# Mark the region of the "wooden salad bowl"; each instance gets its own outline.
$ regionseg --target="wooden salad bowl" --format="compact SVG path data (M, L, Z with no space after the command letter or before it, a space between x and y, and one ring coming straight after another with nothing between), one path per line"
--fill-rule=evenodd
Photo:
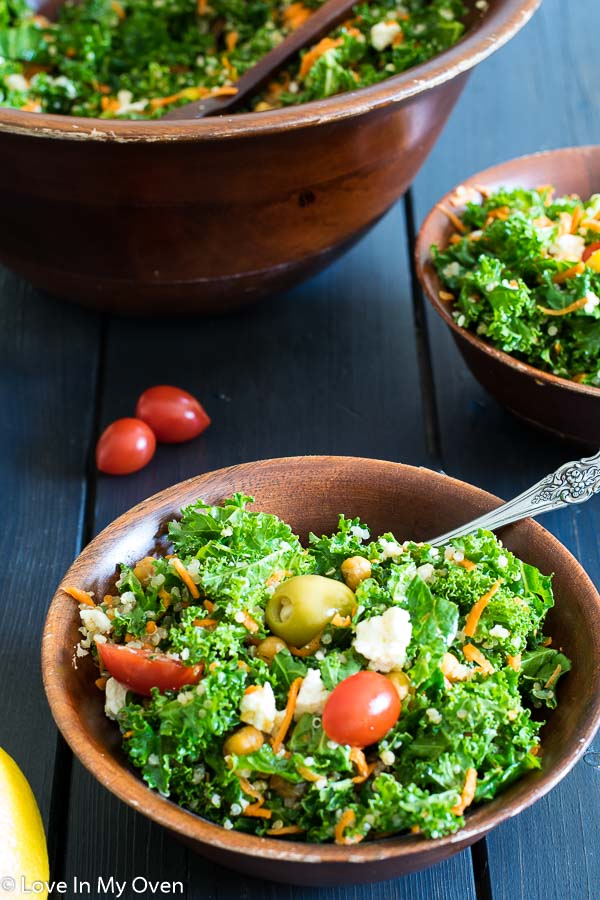
M555 786L580 759L600 723L600 597L586 573L570 553L540 525L528 519L503 531L503 541L522 559L555 576L556 605L548 617L548 628L555 644L571 657L574 668L560 684L558 709L550 714L542 734L543 768L519 780L492 802L485 803L467 815L466 826L455 834L433 841L414 835L367 841L350 847L302 843L246 835L220 827L185 810L148 789L121 752L119 730L103 713L103 697L94 684L97 670L88 656L74 669L72 661L79 623L77 604L59 588L50 607L43 638L42 661L45 687L54 718L76 756L101 784L139 812L170 830L193 849L215 861L248 874L278 881L317 885L366 882L387 879L432 865L460 851L499 824L533 804ZM120 561L131 563L147 554L169 520L177 516L180 508L201 497L214 504L238 490L256 497L256 509L281 515L304 540L311 530L321 534L335 530L339 513L361 517L377 535L391 529L399 539L428 539L499 505L499 499L465 483L431 471L383 461L338 457L301 457L255 462L220 470L182 482L137 505L106 528L80 555L62 581L104 595Z
M208 313L239 307L268 292L284 289L321 268L378 220L409 185L434 144L464 86L470 69L510 39L529 19L542 0L491 0L484 15L473 8L468 35L451 49L424 64L375 86L304 105L269 112L233 115L197 121L124 121L39 114L0 107L0 261L39 287L89 307L137 315ZM37 1L40 11L52 12L59 4L54 0Z
M497 399L519 417L550 432L595 448L600 445L600 388L580 384L539 370L494 347L472 332L458 326L452 316L451 307L439 298L440 282L432 262L430 249L433 243L445 248L454 229L451 223L439 207L454 208L449 205L456 192L455 187L431 211L421 227L415 251L418 277L431 306L449 327L462 356L476 379ZM576 193L585 199L600 190L600 146L568 148L525 156L493 167L466 179L464 185L479 185L493 190L502 187L534 187L544 184L554 184L558 195Z

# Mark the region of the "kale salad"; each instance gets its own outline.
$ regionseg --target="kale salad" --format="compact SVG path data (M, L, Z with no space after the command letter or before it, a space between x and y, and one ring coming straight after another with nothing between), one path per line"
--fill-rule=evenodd
M55 23L33 12L25 0L0 0L0 105L31 111L105 118L140 119L157 118L178 105L209 96L236 94L235 81L293 30L300 26L323 0L296 2L285 0L83 0L64 4ZM348 21L301 54L298 60L279 75L249 107L258 111L315 100L382 81L428 59L453 45L464 34L466 8L461 0L382 0L357 5Z
M452 304L452 313L458 325L471 330L499 349L546 372L587 385L600 386L600 193L585 201L575 194L556 198L550 185L536 189L502 189L489 194L484 189L462 193L481 194L481 202L468 202L462 216L446 210L456 229L446 248L432 247L433 261L444 289L439 298Z
M543 632L543 621L553 602L551 578L513 556L492 533L482 531L452 541L443 549L408 541L400 544L390 532L372 541L367 525L340 515L338 531L329 537L311 534L307 548L276 516L247 509L253 498L237 494L215 507L198 500L168 527L172 552L122 567L113 592L99 599L77 586L66 589L79 603L82 636L73 662L91 654L102 670L96 684L105 694L105 712L121 729L124 752L151 789L229 830L345 845L391 833L410 832L436 838L460 829L469 806L493 798L515 779L541 766L540 721L531 709L556 707L556 684L571 663Z

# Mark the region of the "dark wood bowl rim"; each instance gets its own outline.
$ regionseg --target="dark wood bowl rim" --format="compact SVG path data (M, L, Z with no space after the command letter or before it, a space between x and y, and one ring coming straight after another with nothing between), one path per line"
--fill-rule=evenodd
M454 846L472 842L502 822L516 815L544 796L571 770L590 744L600 724L600 670L596 678L595 703L583 713L578 738L561 762L532 782L526 795L513 798L498 809L490 810L490 804L485 804L467 817L465 827L454 834L435 840L414 836L402 836L347 847L313 844L258 837L227 830L187 811L149 789L138 775L120 763L95 748L79 725L75 712L65 699L63 683L65 678L53 636L64 608L77 609L60 588L79 576L89 557L98 552L121 523L127 522L129 528L146 518L150 509L168 508L170 495L184 487L190 495L201 496L203 483L217 476L252 471L257 464L284 468L301 460L307 463L337 466L354 465L401 478L420 474L439 484L451 482L462 493L477 501L485 509L492 509L502 502L495 496L464 482L430 470L387 461L353 457L307 456L266 460L228 467L189 479L164 490L141 502L106 527L81 553L66 573L52 600L44 628L42 643L42 668L45 691L57 726L80 761L101 784L127 804L159 824L192 841L252 857L261 857L266 860L311 863L370 863L390 859L404 859L430 852L434 862L445 847L450 854ZM536 522L529 520L514 527L531 529L549 545L556 557L566 560L588 595L589 604L600 621L600 596L584 569L562 544ZM116 779L122 790L114 788Z
M484 187L489 183L495 185L501 184L503 170L512 164L532 160L539 160L553 156L565 156L565 165L571 153L590 152L600 153L600 145L589 145L582 147L568 147L521 156L489 168L462 181L451 190L430 210L419 231L415 248L415 255L417 274L424 292L431 306L454 334L480 352L500 363L532 379L565 391L588 396L600 399L600 388L590 385L584 385L546 372L521 361L509 354L498 349L469 330L459 326L449 311L448 305L439 299L438 292L442 286L432 263L428 235L433 222L440 219L447 221L446 215L438 208L442 205L447 207L460 184L466 187L479 185Z
M506 43L528 22L542 0L501 0L497 9L492 9L456 45L426 62L376 85L314 102L258 114L249 113L198 120L164 121L121 121L27 112L0 106L0 131L43 138L121 142L168 142L210 140L237 137L249 137L322 124L362 115L373 110L405 100L452 79L472 68Z

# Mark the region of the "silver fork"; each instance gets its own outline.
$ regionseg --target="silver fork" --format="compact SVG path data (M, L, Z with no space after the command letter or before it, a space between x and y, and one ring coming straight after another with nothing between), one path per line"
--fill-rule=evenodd
M452 539L481 528L493 531L524 518L533 517L574 504L584 503L600 490L600 451L594 456L566 463L519 495L496 509L434 539L428 542L434 546L440 546Z

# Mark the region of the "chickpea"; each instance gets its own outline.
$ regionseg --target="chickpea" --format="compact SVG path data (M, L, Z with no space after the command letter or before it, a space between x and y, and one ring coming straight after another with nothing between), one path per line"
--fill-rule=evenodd
M292 577L278 586L268 601L265 614L266 622L273 633L295 647L303 647L319 634L337 613L343 616L350 613L356 601L353 592L340 581L318 575L301 575Z
M341 564L341 572L346 584L352 591L356 591L359 584L371 576L371 564L368 559L358 556L348 558Z
M258 751L264 743L264 736L258 729L250 725L242 727L228 737L225 741L223 747L223 752L224 756L232 755L243 756Z
M282 639L271 635L259 643L256 649L256 656L271 665L276 654L288 647Z
M155 576L155 564L156 560L152 557L146 557L137 562L133 570L134 575L138 578L143 587L147 587L151 577Z
M401 702L405 700L409 693L411 682L407 675L402 671L393 671L387 674L386 673L386 678L391 681L397 692Z

